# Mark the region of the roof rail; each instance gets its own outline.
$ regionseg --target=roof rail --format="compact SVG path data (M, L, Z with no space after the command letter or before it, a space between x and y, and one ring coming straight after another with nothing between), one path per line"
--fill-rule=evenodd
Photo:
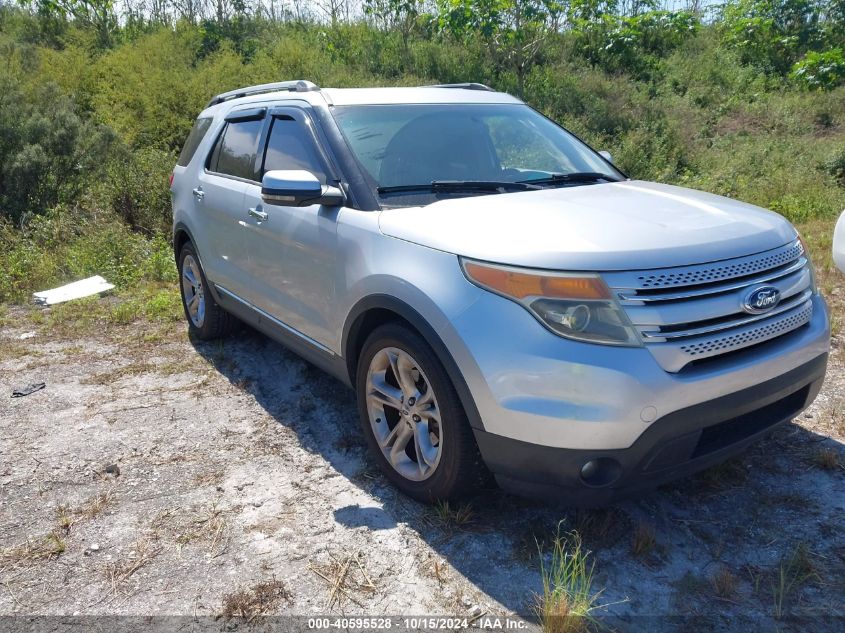
M495 92L494 89L484 84L472 82L466 83L440 84L428 86L428 87L439 88L460 89L475 90Z
M308 80L296 80L281 82L269 83L246 87L219 94L210 100L206 107L210 107L229 100L257 94L281 91L300 92L317 91L321 88Z

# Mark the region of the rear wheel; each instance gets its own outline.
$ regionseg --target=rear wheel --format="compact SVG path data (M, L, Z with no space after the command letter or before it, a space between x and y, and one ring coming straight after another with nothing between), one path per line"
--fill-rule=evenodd
M417 333L399 324L387 324L376 329L365 342L358 364L356 384L362 428L371 452L388 478L403 492L416 499L428 502L466 497L476 491L484 483L486 470L483 465L469 424L456 392L445 370L433 351Z
M208 290L208 284L193 245L189 242L182 247L179 257L180 288L183 305L190 330L198 339L207 340L222 337L230 332L234 324L234 318L222 309Z

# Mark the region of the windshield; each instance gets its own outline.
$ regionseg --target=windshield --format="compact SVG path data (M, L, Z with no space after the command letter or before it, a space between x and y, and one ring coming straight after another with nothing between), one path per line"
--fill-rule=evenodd
M383 204L401 206L424 204L443 197L474 195L521 190L507 183L529 183L534 188L553 186L570 186L620 180L625 177L599 155L571 134L524 104L406 104L400 105L360 105L335 107L334 115L352 151L368 175Z

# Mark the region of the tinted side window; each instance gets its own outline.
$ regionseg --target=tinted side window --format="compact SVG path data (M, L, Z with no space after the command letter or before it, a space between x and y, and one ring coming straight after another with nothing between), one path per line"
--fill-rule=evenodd
M312 172L322 184L326 184L326 175L312 138L307 129L300 123L288 117L278 117L273 120L265 155L263 173L272 170L304 170Z
M230 121L226 126L212 153L209 163L209 169L221 173L251 180L258 180L255 170L255 162L258 143L264 120Z
M211 124L213 118L198 118L195 122L189 134L177 161L178 166L187 166L190 162Z

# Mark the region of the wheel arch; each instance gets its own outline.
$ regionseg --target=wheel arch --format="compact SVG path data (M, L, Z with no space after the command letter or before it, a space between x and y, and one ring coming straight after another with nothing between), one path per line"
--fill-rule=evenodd
M342 353L346 363L350 384L355 387L358 361L365 341L372 331L384 324L392 322L402 323L420 335L432 349L446 371L455 388L471 426L475 429L483 430L483 424L473 397L465 379L452 355L436 331L418 311L400 299L390 295L376 294L364 298L358 301L350 312L343 329L342 346Z
M173 241L174 257L178 270L179 262L179 257L183 247L188 243L191 243L199 261L200 266L203 270L203 273L206 277L207 281L209 281L207 290L210 292L215 301L222 304L223 302L215 284L208 279L208 273L205 269L202 257L199 251L199 248L195 239L189 228L181 222L174 225L173 234ZM180 275L182 271L177 271Z
M173 235L174 258L178 261L179 255L184 245L189 242L195 244L193 236L188 228L183 223L179 222L174 226Z

